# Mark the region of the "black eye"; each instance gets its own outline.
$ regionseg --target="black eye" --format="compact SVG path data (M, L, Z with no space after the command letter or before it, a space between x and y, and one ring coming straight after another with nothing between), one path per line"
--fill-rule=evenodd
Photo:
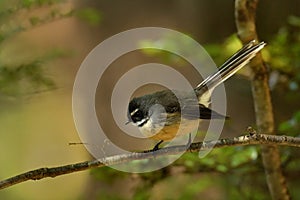
M135 110L135 111L131 113L131 118L133 122L137 122L142 120L144 116L143 117L143 113L139 110Z
M132 123L136 123L139 122L143 120L145 116L144 112L141 110L141 106L139 102L138 104L138 100L139 99L135 98L131 100L128 107L128 117L129 121L134 122Z

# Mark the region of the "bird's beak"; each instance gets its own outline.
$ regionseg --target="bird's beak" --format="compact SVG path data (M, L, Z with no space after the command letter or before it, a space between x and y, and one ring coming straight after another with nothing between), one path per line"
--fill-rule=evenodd
M129 125L127 124L131 123L131 121L127 121L126 123L125 121L125 125Z

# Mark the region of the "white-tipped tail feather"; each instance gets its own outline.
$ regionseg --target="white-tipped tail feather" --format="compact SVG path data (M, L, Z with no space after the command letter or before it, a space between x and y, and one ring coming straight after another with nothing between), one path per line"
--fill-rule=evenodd
M199 98L199 102L204 105L207 106L209 105L212 91L219 85L225 81L233 75L239 70L243 67L266 45L265 41L258 44L255 44L255 39L247 44L241 49L227 60L219 69L218 71L213 74L209 76L204 80L194 89L196 93Z

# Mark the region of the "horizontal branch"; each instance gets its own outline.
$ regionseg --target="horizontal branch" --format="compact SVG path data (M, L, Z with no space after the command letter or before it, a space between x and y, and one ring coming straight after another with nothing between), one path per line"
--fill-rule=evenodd
M0 189L3 189L19 183L21 183L30 180L39 180L47 177L51 177L53 178L62 175L85 170L93 168L113 165L118 164L125 163L136 160L155 158L168 155L173 155L185 152L187 151L192 152L197 152L207 150L213 148L219 148L237 146L254 145L258 144L271 145L276 145L296 147L300 148L300 138L298 137L283 136L273 135L257 134L254 132L249 130L250 134L248 135L226 139L221 139L214 141L192 143L188 149L187 149L185 145L175 146L163 148L156 151L151 151L140 153L134 153L111 156L96 160L83 162L50 168L41 168L23 173L4 180L0 181Z

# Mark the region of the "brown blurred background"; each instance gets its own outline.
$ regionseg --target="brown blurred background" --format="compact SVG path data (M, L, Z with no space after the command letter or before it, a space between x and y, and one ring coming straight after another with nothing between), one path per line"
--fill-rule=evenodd
M41 51L46 51L54 48L70 50L71 54L67 57L56 59L46 64L47 73L56 83L57 89L46 92L28 95L3 101L0 114L1 123L0 132L1 137L0 146L1 179L29 170L45 166L50 167L92 159L83 146L68 146L69 142L80 141L73 122L72 113L72 88L76 73L82 61L93 48L105 39L120 32L133 28L148 26L165 27L186 33L196 39L200 44L221 43L236 31L234 21L234 1L174 0L156 1L140 1L136 0L128 1L117 0L107 1L77 0L62 4L63 9L90 7L100 10L101 16L101 21L99 25L90 25L73 16L30 29L7 40L1 47L0 59L6 63L20 62L41 54ZM89 196L90 172L86 171L50 179L46 179L36 182L31 181L0 191L0 199L80 199ZM226 82L228 116L232 119L225 125L224 137L241 134L247 126L254 124L254 112L249 81L238 77L234 77ZM257 26L259 37L266 42L284 25L289 15L300 15L300 8L299 1L295 0L282 1L278 0L260 1L257 16ZM273 100L277 122L288 118L292 114L295 107L299 107L296 101L286 104L285 100L280 98L280 94L273 93ZM155 58L134 54L122 59L114 64L118 65L123 64L129 67L155 60ZM129 194L124 182L115 187L122 187L119 192L123 192L125 196ZM144 146L137 140L132 140L129 145ZM107 106L99 103L95 105L100 109ZM104 95L99 91L97 99ZM106 91L112 86L108 86L102 90ZM111 125L111 132L116 131ZM198 84L196 79L193 84Z

